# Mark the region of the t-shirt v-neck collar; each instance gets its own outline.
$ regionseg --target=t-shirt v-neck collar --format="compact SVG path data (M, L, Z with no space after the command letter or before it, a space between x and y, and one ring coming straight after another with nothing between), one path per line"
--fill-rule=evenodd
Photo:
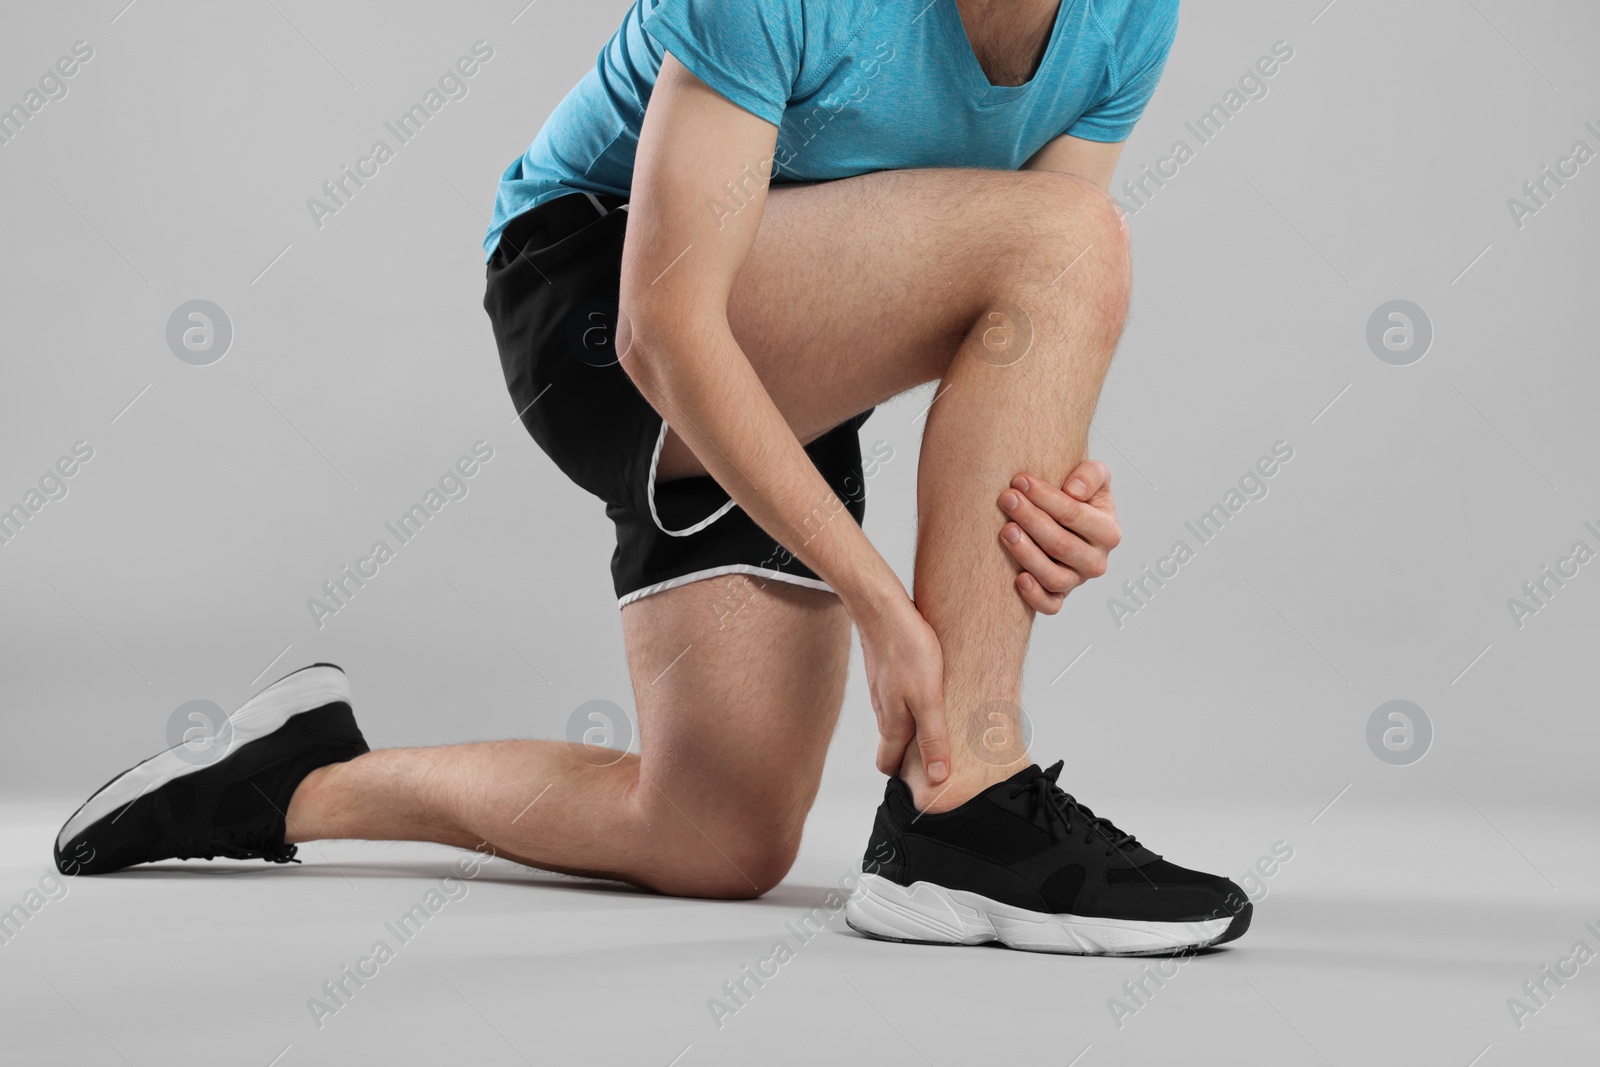
M1060 0L1051 33L1037 70L1029 80L1017 86L998 86L991 83L972 47L955 0L931 0L946 33L946 43L969 95L981 108L1007 103L1025 95L1040 81L1056 58L1057 44L1070 15L1069 9L1075 7L1079 0Z

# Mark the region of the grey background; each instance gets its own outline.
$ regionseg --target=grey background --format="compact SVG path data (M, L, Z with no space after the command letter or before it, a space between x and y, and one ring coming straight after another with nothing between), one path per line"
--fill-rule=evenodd
M1600 919L1593 649L1600 626L1600 563L1591 563L1519 630L1506 601L1599 522L1593 311L1600 162L1591 163L1519 230L1505 202L1600 122L1593 4L1488 0L1191 3L1161 87L1125 152L1116 184L1137 176L1281 39L1295 57L1132 218L1137 278L1133 314L1099 409L1093 452L1112 466L1125 536L1108 573L1038 627L1025 693L1041 760L1067 759L1069 787L1179 861L1238 874L1280 839L1297 849L1237 950L1198 961L1121 1031L1103 1004L1137 963L886 950L836 933L720 1032L702 1003L857 858L880 787L859 660L801 866L767 902L722 907L586 889L531 890L505 866L459 920L322 1032L308 1026L302 1000L446 870L443 850L341 844L299 869L185 879L169 872L75 885L0 952L7 1003L38 1024L23 1040L36 1062L200 1062L219 1033L244 1063L330 1062L360 1052L584 1062L681 1062L967 1061L995 1036L1048 1062L1140 1062L1203 1035L1230 1062L1445 1062L1559 1062L1590 1040L1600 980L1586 969L1519 1032L1503 1001ZM625 3L216 4L113 1L0 8L0 104L10 106L78 39L96 54L0 153L0 505L10 506L79 439L95 456L0 554L4 907L48 871L49 837L83 795L164 741L172 710L198 698L232 709L269 679L317 659L345 665L369 739L383 747L563 733L572 709L595 698L632 706L608 574L611 533L599 503L565 481L513 421L481 301L481 237L496 181L617 25ZM319 631L305 604L479 439L496 455L429 527ZM1216 540L1119 630L1105 603L1280 439L1296 454ZM304 205L480 38L495 49L479 75L320 230ZM908 580L921 392L881 408L862 433L896 454L871 487L867 530ZM1366 746L1368 716L1392 699L1413 700L1432 720L1432 751L1409 767L1384 764ZM196 298L219 304L234 328L230 351L210 367L182 363L166 346L168 315ZM1425 359L1391 367L1366 347L1368 315L1394 298L1421 305L1435 330ZM979 1011L955 990L1009 991Z

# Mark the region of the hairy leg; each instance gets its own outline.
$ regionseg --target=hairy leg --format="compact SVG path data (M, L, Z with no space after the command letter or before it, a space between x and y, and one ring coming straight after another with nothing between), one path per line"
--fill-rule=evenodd
M734 290L729 313L735 335L798 436L808 440L860 410L923 382L941 379L928 415L919 474L919 532L914 595L919 608L940 638L945 663L946 713L954 764L943 792L933 792L912 747L902 772L921 805L946 810L1026 765L1019 720L1021 671L1033 614L1011 585L1018 569L996 540L1006 516L994 503L1017 472L1027 470L1058 484L1083 456L1089 422L1123 321L1130 283L1126 232L1110 198L1087 182L1059 174L932 170L889 172L771 193L755 246ZM668 476L700 472L698 460L674 435L663 452L661 469Z
M946 711L953 761L950 778L936 793L922 769L918 747L910 746L901 772L922 807L946 811L1027 765L1021 717L1021 675L1034 612L1012 588L1018 569L996 538L1006 515L994 502L1015 475L1023 470L1058 486L1086 456L1088 425L1125 316L1129 257L1120 221L1094 190L1088 202L1058 221L1054 240L1039 244L1019 239L1015 259L990 282L990 301L947 371L929 411L919 465L917 550L913 599L939 637L944 658Z
M598 767L595 750L561 741L514 740L433 748L376 751L314 772L296 793L288 812L289 842L331 838L434 841L470 849L486 845L499 855L546 869L616 878L675 895L740 898L761 895L780 881L793 861L839 711L848 666L849 620L836 598L826 593L738 575L695 583L633 602L622 613L643 753Z
M1059 480L1077 459L1126 301L1126 244L1110 198L1083 181L1050 174L928 170L879 174L774 192L728 310L734 332L795 432L807 441L862 410L919 384L943 378L928 420L920 484L916 600L945 646L947 712L955 760L949 789L932 795L914 762L902 769L924 805L952 807L1008 771L1011 752L984 740L1021 735L1013 723L997 730L990 714L1016 706L1031 615L1009 584L1015 569L995 539L1004 517L993 501L1018 469ZM500 853L546 868L616 877L666 892L731 897L756 895L777 882L791 863L838 712L847 666L849 619L829 594L728 576L635 601L622 612L640 721L641 756L596 769L564 742L517 741L373 753L311 775L289 809L291 841L336 837L431 840L473 849L486 841ZM666 478L701 472L691 452L671 436L660 464Z

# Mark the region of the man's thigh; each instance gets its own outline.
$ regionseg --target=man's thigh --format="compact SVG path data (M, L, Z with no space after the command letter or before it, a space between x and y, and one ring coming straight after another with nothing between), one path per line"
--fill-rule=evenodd
M806 442L856 414L916 386L938 379L979 315L995 302L997 278L1017 275L1019 254L1037 260L1041 245L1060 262L1024 264L1042 291L1085 247L1072 231L1077 206L1102 207L1109 198L1087 182L1061 174L955 169L885 171L818 184L771 187L753 248L731 291L728 314L734 335L796 435ZM703 468L675 433L670 435L659 466L665 478L704 473Z
M659 798L691 820L707 839L736 862L753 835L789 839L797 846L805 815L816 795L823 764L842 701L849 660L850 619L837 598L829 593L738 574L699 581L634 601L621 611L640 728L640 800L651 805Z

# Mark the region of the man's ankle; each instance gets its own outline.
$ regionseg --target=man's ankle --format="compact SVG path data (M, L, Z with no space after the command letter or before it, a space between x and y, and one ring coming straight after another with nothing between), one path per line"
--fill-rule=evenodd
M1029 765L1030 759L1025 755L1007 766L997 766L983 761L955 759L956 769L943 782L935 784L928 778L920 763L909 762L902 768L900 776L911 789L914 803L918 810L930 814L946 812L961 806L986 789L1006 780Z
M343 764L335 763L313 769L297 786L285 813L285 843L295 844L317 839L319 835L320 811L318 796L326 788L326 779Z

